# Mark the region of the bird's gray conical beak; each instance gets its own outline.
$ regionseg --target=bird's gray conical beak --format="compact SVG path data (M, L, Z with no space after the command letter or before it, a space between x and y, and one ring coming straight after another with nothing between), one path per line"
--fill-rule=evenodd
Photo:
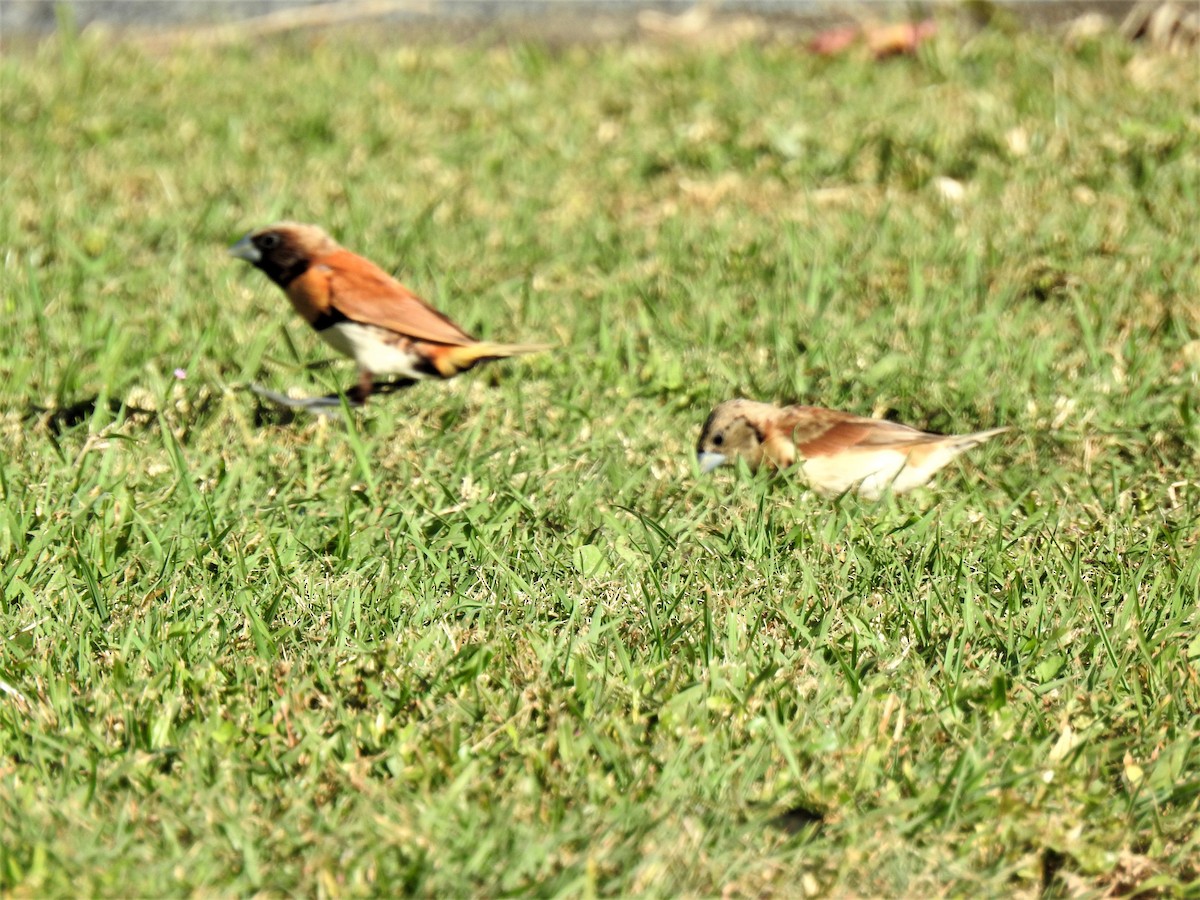
M697 452L697 460L702 474L707 473L722 465L727 462L727 457L723 454L711 452Z
M250 239L250 235L249 234L230 247L228 251L230 255L244 260L251 263L256 263L260 261L262 257L261 252L253 244Z

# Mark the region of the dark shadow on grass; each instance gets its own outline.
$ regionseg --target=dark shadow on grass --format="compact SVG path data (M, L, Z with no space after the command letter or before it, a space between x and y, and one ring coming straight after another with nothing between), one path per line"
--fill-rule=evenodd
M44 428L53 435L60 435L91 420L99 410L107 411L113 422L119 419L144 426L154 423L158 414L156 410L130 405L117 398L107 398L102 403L98 394L62 406L45 407L32 403L27 404L22 416L25 422ZM302 413L334 416L342 407L342 395L337 393L311 398L292 398L251 384L250 389L258 399L254 417L255 426L290 424ZM382 397L414 385L416 380L374 381L370 399ZM195 421L204 418L221 394L214 393L194 399L189 416ZM346 401L350 408L362 408L363 403L347 395Z
M42 407L32 403L28 404L23 417L26 422L34 422L46 428L53 434L61 434L91 419L96 413L99 406L99 395L57 408ZM147 424L156 418L156 411L128 405L115 398L108 398L103 406L115 420L124 411L125 420Z
M344 394L339 393L329 394L317 397L295 398L265 388L257 384L252 384L249 389L258 399L254 422L255 426L291 424L301 412L313 415L336 415L343 407L343 398L346 405L352 409L364 407L364 402L355 398L349 390ZM389 381L373 381L370 399L391 394L416 384L416 379L401 379Z
M1045 898L1066 896L1067 892L1059 874L1067 861L1067 857L1062 853L1052 848L1047 847L1043 849L1041 861L1041 896Z
M815 804L805 802L790 808L772 817L767 823L771 826L790 835L806 834L818 831L825 821L825 812Z

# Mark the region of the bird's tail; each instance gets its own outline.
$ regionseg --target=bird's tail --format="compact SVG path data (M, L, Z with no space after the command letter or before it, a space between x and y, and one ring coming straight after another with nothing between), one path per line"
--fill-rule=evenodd
M962 451L980 445L992 437L1011 430L1010 426L1005 426L970 434L955 436L954 445L957 451Z
M466 345L439 347L433 356L433 362L438 372L444 377L448 378L473 367L480 362L540 352L550 349L552 345L544 344L505 344L484 341Z

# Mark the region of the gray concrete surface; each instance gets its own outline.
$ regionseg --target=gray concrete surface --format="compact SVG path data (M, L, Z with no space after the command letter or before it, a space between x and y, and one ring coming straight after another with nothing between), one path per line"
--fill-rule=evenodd
M96 23L115 28L139 28L203 26L229 22L302 7L326 4L330 0L0 0L0 37L43 34L55 30L62 14L80 30ZM412 0L409 11L402 8L374 20L431 24L475 30L500 25L512 27L524 21L536 33L548 26L569 30L595 20L605 20L611 27L623 21L633 22L638 12L647 9L680 14L695 5L694 0ZM900 7L912 15L940 6L962 7L954 2L913 3L900 0L719 0L710 4L722 15L758 15L784 19L820 21L843 18L865 7ZM1129 0L1019 0L998 4L1025 20L1061 21L1087 11L1102 11L1118 19L1133 5Z

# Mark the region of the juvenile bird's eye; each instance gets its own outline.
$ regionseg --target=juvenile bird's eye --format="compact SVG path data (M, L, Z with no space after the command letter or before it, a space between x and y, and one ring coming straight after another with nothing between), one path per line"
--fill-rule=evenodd
M272 232L260 236L256 242L261 249L268 250L274 249L279 243L280 239L278 234Z
M713 437L713 444L717 446L721 446L724 442L724 437L722 434L718 434Z

